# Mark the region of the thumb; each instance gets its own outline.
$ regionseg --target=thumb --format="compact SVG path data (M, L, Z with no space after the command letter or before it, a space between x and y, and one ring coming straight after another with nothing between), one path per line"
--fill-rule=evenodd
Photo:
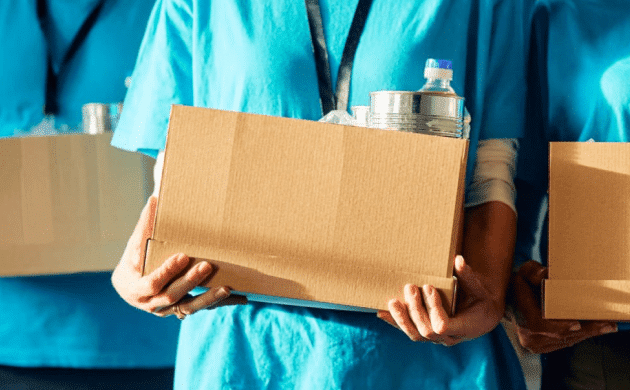
M547 277L548 273L548 268L543 266L539 263L533 260L530 260L522 265L518 271L518 274L528 283L533 286L540 286L543 279Z
M487 291L478 276L472 269L471 267L467 265L462 255L457 255L455 259L454 270L458 280L458 284L465 290L472 292L476 296L484 295Z
M154 223L157 206L157 197L151 196L148 200L142 212L135 228L127 244L124 255L126 257L131 261L134 268L141 270L144 262L146 247L146 242L153 232Z

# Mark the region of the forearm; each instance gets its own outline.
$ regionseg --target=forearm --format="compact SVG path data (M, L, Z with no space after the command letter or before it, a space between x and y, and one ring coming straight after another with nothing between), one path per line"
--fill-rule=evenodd
M479 273L488 289L501 310L504 306L507 287L509 282L516 236L516 214L512 208L503 202L495 201L490 201L474 207L467 208L465 212L465 218L463 246L463 255L467 262L473 270Z
M464 231L463 254L468 264L484 278L486 285L499 305L503 308L510 273L514 250L516 231L515 187L514 180L518 150L518 141L514 139L492 139L479 142L474 175L467 191Z

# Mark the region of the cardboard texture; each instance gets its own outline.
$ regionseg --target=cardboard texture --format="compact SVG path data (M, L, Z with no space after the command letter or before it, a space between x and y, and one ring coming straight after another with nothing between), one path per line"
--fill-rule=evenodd
M399 296L405 283L432 284L440 291L446 307L451 311L455 286L452 268L461 222L468 141L457 139L329 124L317 122L173 105L170 119L163 172L153 236L149 239L144 273L148 274L160 266L169 255L182 251L197 260L208 259L219 269L207 286L225 285L254 299L321 307L385 309L388 298Z
M551 143L550 149L549 228L549 279L544 281L544 314L547 319L577 319L630 320L630 143Z
M125 152L110 146L112 133L97 135L77 134L67 135L0 139L0 276L59 274L112 270L119 260L153 186L152 172L153 160L136 153Z

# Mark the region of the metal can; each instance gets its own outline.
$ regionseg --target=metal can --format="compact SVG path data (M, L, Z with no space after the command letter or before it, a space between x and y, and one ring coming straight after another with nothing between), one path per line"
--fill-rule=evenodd
M370 106L365 106L357 105L351 107L352 112L356 127L357 126L364 127L368 127L369 125L370 110Z
M89 103L82 106L82 124L83 132L89 134L101 134L112 131L116 128L123 106L123 102L119 103L108 104L100 103Z
M393 129L410 132L459 138L465 138L464 123L464 99L454 94L416 91L375 91L370 93L370 127L385 129Z
M109 111L109 105L100 103L89 103L82 106L82 120L83 132L89 134L102 134L111 131L111 121Z

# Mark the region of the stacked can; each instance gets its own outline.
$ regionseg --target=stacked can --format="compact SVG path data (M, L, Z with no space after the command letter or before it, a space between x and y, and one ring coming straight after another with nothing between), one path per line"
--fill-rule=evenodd
M369 127L388 129L459 138L468 138L469 128L464 120L464 99L456 94L450 84L452 77L452 63L447 60L440 60L428 59L425 66L424 76L428 80L420 91L376 91L370 93Z
M352 106L351 108L355 125L361 127L369 127L370 121L370 106Z
M82 106L82 128L84 133L91 134L101 134L113 131L117 125L122 109L122 103L107 104L97 103L89 103Z

